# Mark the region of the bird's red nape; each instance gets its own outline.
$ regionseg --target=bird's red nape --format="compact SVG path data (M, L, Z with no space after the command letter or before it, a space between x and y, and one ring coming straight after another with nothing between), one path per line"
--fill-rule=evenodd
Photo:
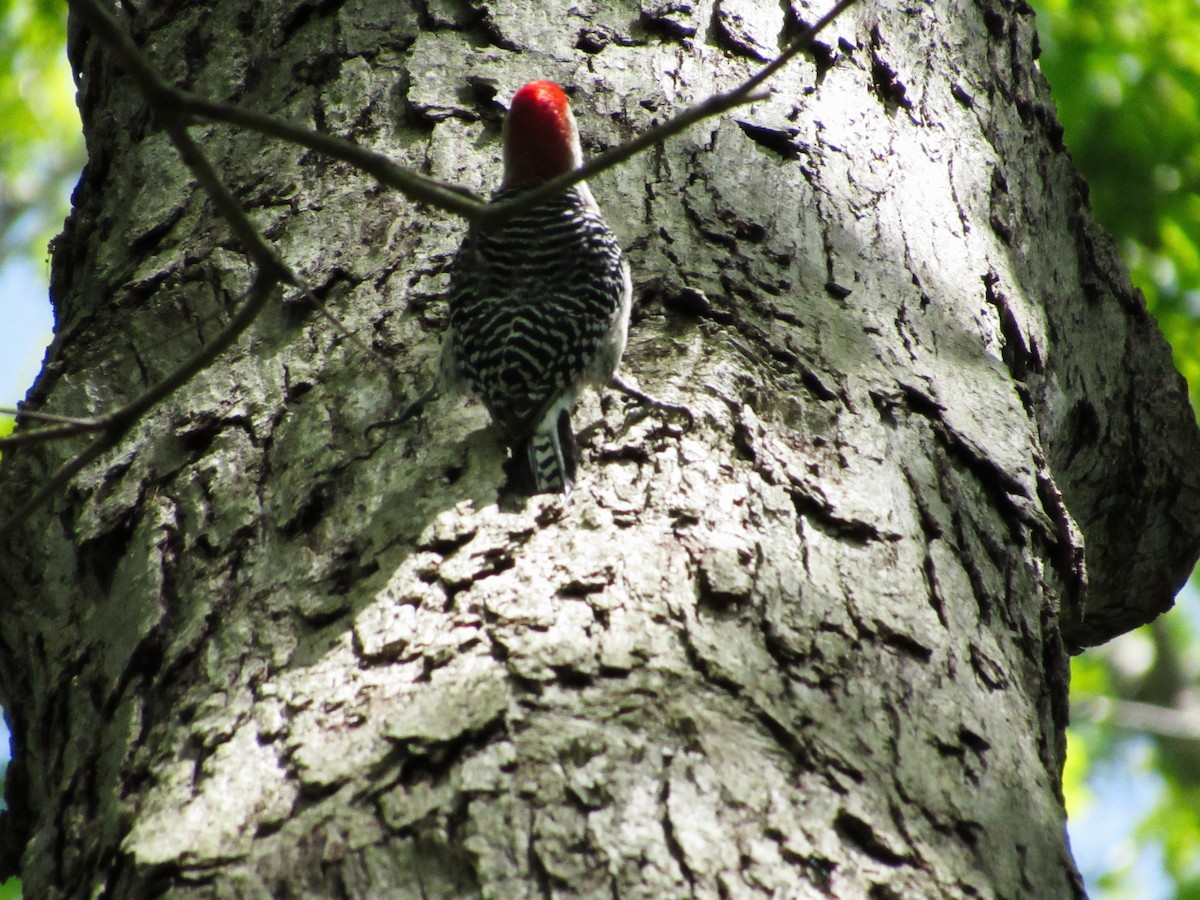
M527 186L546 181L577 168L582 162L578 131L566 94L558 84L548 81L535 81L525 84L514 96L504 125L505 188Z

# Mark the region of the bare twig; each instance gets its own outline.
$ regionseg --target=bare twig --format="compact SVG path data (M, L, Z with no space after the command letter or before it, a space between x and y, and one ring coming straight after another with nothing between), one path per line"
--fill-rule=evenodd
M1200 708L1195 706L1180 708L1163 706L1105 696L1093 695L1073 698L1070 711L1095 722L1149 733L1164 737L1192 740L1200 740Z
M777 58L766 65L733 93L743 92L747 94L753 91L796 56L808 50L812 45L817 35L843 12L857 0L841 0L797 37Z
M427 203L469 218L477 214L484 204L470 197L470 192L426 177L396 164L385 156L335 136L323 134L250 110L205 99L174 87L162 79L119 22L93 0L71 0L98 34L115 52L154 108L180 122L188 115L207 120L235 124L298 144L352 164L414 200Z
M234 342L256 316L274 292L278 281L260 268L246 299L234 317L218 335L165 379L116 412L94 420L103 423L102 433L83 451L62 468L0 526L0 537L4 536L50 498L81 470L118 443L144 414L166 396L207 365Z
M0 450L64 439L83 433L92 432L103 429L107 423L105 417L75 418L65 416L55 417L61 423L55 427L40 428L32 431L23 431L0 438ZM12 415L19 419L36 417L50 419L50 416L38 416L33 411L21 410L10 410L6 408L0 410L0 414Z
M398 165L385 156L338 137L316 132L254 111L201 98L156 79L155 89L179 110L203 120L233 124L296 143L348 163L375 177L382 184L397 190L415 202L423 202L481 224L495 224L562 192L568 187L615 166L702 121L742 105L768 98L768 93L756 90L771 76L796 56L811 47L817 34L857 0L842 0L801 34L777 57L733 90L710 97L624 143L588 161L578 169L501 203L487 204L466 189L429 178Z
M471 220L477 218L486 207L484 202L467 189L432 179L397 164L387 157L339 137L318 132L250 110L205 99L164 85L165 89L171 91L173 100L181 109L200 119L238 125L300 145L351 164L374 177L382 184L398 191L415 202L423 202Z
M36 410L26 410L4 407L0 407L0 414L10 415L16 418L28 418L70 425L79 426L87 430L94 430L97 426L97 419L73 417L49 413Z
M481 224L497 223L560 193L572 185L589 178L630 158L640 152L658 144L701 121L742 105L767 98L769 94L757 90L767 79L797 55L811 48L817 34L857 0L841 0L833 8L804 31L777 57L742 84L730 91L714 95L674 116L666 122L645 131L634 138L593 158L577 169L508 200L487 206L479 216Z

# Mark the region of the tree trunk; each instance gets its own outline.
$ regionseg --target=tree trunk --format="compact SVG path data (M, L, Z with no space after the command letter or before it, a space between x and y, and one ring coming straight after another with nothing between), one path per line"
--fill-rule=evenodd
M1069 897L1083 894L1066 841L1061 789L1069 650L1102 641L1167 609L1200 544L1199 436L1166 345L1089 210L1038 70L1033 14L1020 2L857 5L822 34L816 54L775 76L770 98L703 124L591 182L633 265L636 307L624 372L696 414L692 429L608 395L581 404L581 472L574 496L519 499L504 490L503 448L479 404L445 396L403 428L365 433L431 382L444 316L445 265L464 232L460 220L406 201L341 163L225 126L192 128L266 235L358 337L394 360L403 384L302 302L274 303L231 352L165 401L0 551L0 689L17 742L0 842L31 896L494 897ZM146 0L125 22L168 79L191 90L355 139L435 176L486 192L498 182L498 126L512 92L532 77L569 86L587 150L593 154L742 79L825 7L719 0L673 3L289 3L234 0L185 7ZM246 287L252 267L112 56L76 24L71 45L91 157L53 261L58 333L30 404L75 416L129 400L217 331ZM0 490L20 498L82 446L7 452Z

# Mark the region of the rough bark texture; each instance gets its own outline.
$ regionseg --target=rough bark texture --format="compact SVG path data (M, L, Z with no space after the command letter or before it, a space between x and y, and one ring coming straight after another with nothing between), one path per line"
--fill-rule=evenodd
M638 302L626 367L647 390L691 405L693 430L594 395L583 404L583 463L575 497L518 500L501 491L503 450L479 406L446 397L384 441L363 431L404 402L377 365L301 304L275 305L232 352L164 404L0 552L0 689L18 741L1 841L32 896L671 897L1067 897L1081 893L1065 837L1060 789L1069 648L1101 641L1165 610L1197 551L1199 437L1164 343L1088 210L1035 63L1033 16L1022 3L861 4L824 33L816 58L785 69L770 100L700 126L591 185L631 256ZM511 92L534 76L567 84L592 153L741 78L821 9L737 0L622 4L226 0L201 6L133 2L130 28L170 78L191 89L355 138L435 175L484 191L496 183L498 123ZM130 397L212 335L248 283L249 265L112 60L78 29L71 38L91 156L54 269L59 332L32 402L74 415ZM229 128L196 129L266 234L356 333L396 360L409 397L431 378L444 311L445 266L462 224L383 191L345 166ZM47 475L74 447L7 454L0 490L18 494Z

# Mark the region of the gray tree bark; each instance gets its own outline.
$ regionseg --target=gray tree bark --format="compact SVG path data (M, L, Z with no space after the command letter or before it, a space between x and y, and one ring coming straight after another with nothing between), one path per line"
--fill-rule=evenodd
M1107 239L1093 223L1038 69L1033 14L1020 2L860 3L821 35L816 61L796 61L773 80L771 98L701 125L591 183L633 264L637 308L625 367L646 389L695 411L691 430L607 396L584 400L581 474L574 497L517 499L503 491L503 449L480 406L449 396L385 439L363 433L429 383L436 365L447 263L464 230L454 218L409 203L342 164L226 127L194 128L268 238L356 334L396 361L406 389L301 302L272 305L233 351L170 398L9 541L0 554L0 687L17 743L0 843L31 897L873 897L1063 898L1083 894L1066 841L1061 790L1069 651L1105 640L1167 609L1200 544L1199 434L1167 348ZM185 6L147 1L120 5L136 39L178 85L358 140L430 174L486 192L498 181L498 129L508 97L526 80L549 77L568 86L592 154L743 78L824 7L724 0L670 3L216 2ZM31 405L77 415L128 400L217 330L248 283L250 266L112 58L76 25L71 44L91 157L53 263L58 332ZM79 447L57 445L5 454L0 484L5 496L23 496Z

